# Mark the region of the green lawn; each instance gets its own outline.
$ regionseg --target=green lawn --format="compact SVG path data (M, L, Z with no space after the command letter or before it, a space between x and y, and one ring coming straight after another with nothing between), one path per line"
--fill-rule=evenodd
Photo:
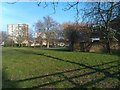
M38 48L10 48L4 47L2 51L3 54L2 59L3 67L2 71L3 75L3 88L89 88L93 87L100 88L118 88L119 86L119 66L118 68L120 61L118 55L103 54L97 53L76 52L71 52L59 49L55 49L45 50Z

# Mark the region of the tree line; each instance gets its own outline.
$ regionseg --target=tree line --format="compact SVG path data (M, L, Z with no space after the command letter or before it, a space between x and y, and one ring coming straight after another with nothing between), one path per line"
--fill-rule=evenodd
M62 25L61 25L54 20L49 16L43 17L43 21L41 20L35 23L35 30L38 32L45 33L46 37L47 48L48 47L49 49L50 42L55 41L57 38L62 37L63 37L65 42L68 42L71 50L74 50L74 43L81 40L86 41L88 40L91 34L91 31L95 29L99 32L100 38L102 38L103 42L102 42L105 46L105 47L110 54L111 50L110 46L111 38L115 38L119 41L118 42L120 46L120 23L119 25L120 17L120 2L88 2L84 3L86 7L82 8L80 8L81 2L77 1L78 2L67 2L67 4L65 8L62 10L66 11L69 10L74 9L75 14L75 18L76 18L75 22L71 23L69 22ZM58 2L52 2L50 3L44 3L45 7L43 8L47 8L50 4L52 6L55 14L57 6L60 3ZM40 43L42 43L42 39L40 34L36 39ZM81 12L80 14L81 11L83 13L82 17L83 21L82 24L80 23L79 22ZM40 5L43 3L39 1L37 5L40 7ZM96 27L93 27L93 25L96 25ZM85 25L82 25L83 24Z

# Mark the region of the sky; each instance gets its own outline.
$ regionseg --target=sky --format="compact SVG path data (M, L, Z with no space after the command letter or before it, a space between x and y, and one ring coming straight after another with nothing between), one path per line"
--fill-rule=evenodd
M2 21L1 24L2 22L1 30L2 30L6 31L7 29L7 24L14 24L21 23L28 24L30 29L31 29L35 28L33 27L34 23L38 21L38 20L42 20L44 16L48 16L48 15L54 19L56 21L61 24L64 22L68 22L69 21L74 22L75 20L75 13L74 9L72 9L68 11L63 11L62 9L66 7L66 2L60 2L57 7L56 9L56 13L54 15L53 10L53 9L50 5L49 3L49 6L47 8L43 8L43 5L45 4L41 4L41 6L37 6L37 2L18 2L14 4L10 4L3 2L0 5L0 6L2 10L0 13L2 16L0 17L0 21Z

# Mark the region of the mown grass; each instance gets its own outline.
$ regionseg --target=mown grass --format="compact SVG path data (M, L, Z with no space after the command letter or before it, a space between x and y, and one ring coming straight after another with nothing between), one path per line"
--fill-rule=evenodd
M3 78L3 88L87 88L91 87L102 88L118 88L119 86L119 79L120 81L119 74L119 65L120 61L118 55L94 53L78 52L70 52L66 50L58 49L52 49L48 50L37 48L3 48L2 52L3 54L2 60L3 64L3 70L2 68Z

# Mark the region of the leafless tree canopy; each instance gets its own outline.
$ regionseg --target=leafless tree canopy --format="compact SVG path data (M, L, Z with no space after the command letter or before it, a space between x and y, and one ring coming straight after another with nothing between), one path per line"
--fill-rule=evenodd
M105 40L106 49L107 49L109 53L110 51L110 39L112 36L113 38L115 34L110 34L115 32L112 29L111 31L111 26L110 26L112 21L116 22L115 21L115 19L116 19L120 20L118 19L120 16L120 1L118 2L87 2L83 3L78 1L75 2L66 2L65 8L64 6L63 9L65 11L72 10L70 9L74 10L75 14L75 20L76 24L78 24L80 19L80 18L86 23L99 25L100 31L103 32L103 36ZM47 32L51 30L52 27L52 30L55 24L53 20L49 17L44 17L44 26L43 24L40 20L39 23L36 24L37 28L40 28L37 30L43 30L47 31ZM56 13L56 9L59 3L59 2L60 1L56 2L53 0L53 2L42 2L41 0L37 2L37 4L39 7L48 8L46 7L51 6L53 9L53 13ZM118 29L115 31L119 33L119 29ZM84 4L84 7L80 5L83 4ZM15 3L10 3L12 4L16 3L14 2Z
M51 18L50 16L45 16L47 17L43 17L43 21L41 20L39 20L36 24L35 22L35 27L36 31L40 33L41 35L38 36L40 37L38 37L41 43L42 37L41 37L43 33L44 34L46 35L47 46L49 49L49 44L50 42L54 37L56 29L57 29L58 23Z

